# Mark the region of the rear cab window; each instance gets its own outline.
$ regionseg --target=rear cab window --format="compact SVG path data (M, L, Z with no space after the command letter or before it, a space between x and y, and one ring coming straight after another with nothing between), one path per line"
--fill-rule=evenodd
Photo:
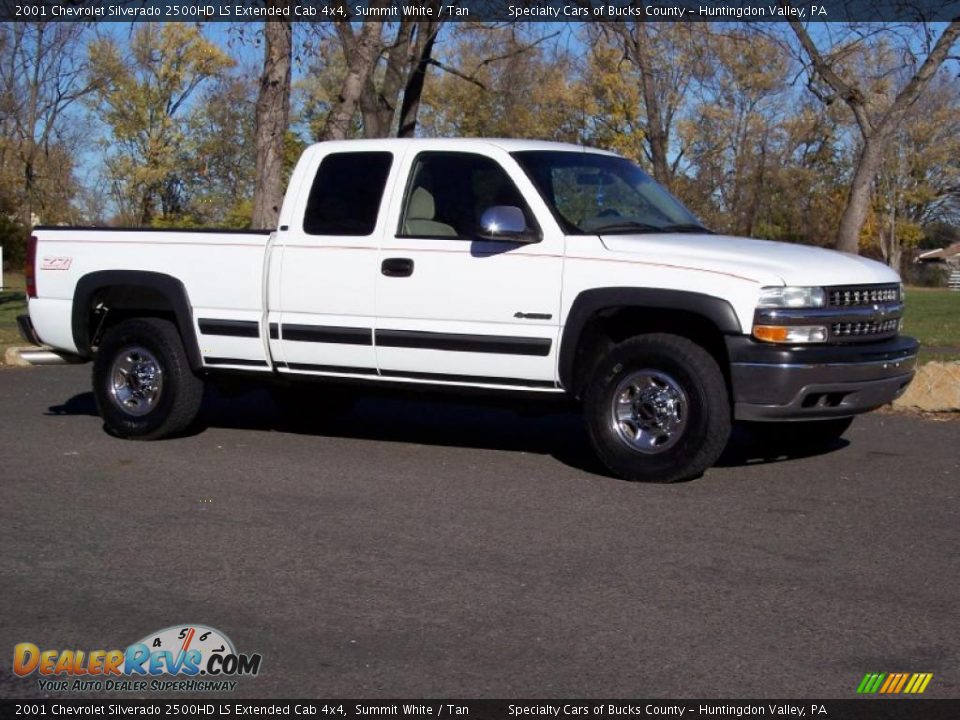
M369 236L374 232L393 158L392 152L377 151L373 152L350 152L332 153L323 158L318 169L310 190L303 219L303 231L310 235L345 236Z

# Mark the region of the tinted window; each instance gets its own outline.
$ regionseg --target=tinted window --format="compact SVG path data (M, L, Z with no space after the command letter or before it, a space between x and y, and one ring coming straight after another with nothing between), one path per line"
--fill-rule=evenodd
M528 229L538 229L534 218L522 196L508 175L496 161L481 155L466 153L425 152L419 155L414 164L407 190L399 232L400 236L472 239L478 236L482 213L491 206L504 205L519 207L524 213Z
M366 236L373 233L393 154L386 152L351 152L331 154L325 157L321 163L313 183L307 203L303 226L305 233L315 235Z

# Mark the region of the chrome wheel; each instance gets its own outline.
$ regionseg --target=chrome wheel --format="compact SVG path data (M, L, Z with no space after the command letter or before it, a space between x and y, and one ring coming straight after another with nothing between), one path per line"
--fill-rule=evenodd
M147 414L154 408L162 392L163 380L163 373L159 363L153 354L141 347L131 347L118 354L112 365L110 376L110 395L115 404L127 414L140 417Z
M670 376L657 370L643 369L629 374L619 383L612 397L610 420L614 429L620 440L633 450L646 454L657 454L671 448L681 437L687 422L689 402L685 392L678 382Z

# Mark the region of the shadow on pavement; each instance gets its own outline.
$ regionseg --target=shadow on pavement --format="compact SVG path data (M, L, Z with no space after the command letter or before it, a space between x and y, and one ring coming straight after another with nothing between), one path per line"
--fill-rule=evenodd
M190 435L200 434L210 427L283 432L299 434L452 447L504 450L548 455L571 467L594 475L609 476L592 451L582 419L569 404L553 399L478 396L469 398L426 391L359 390L351 411L332 417L293 418L282 415L267 390L261 388L225 393L212 386L207 389L201 416ZM731 439L716 466L729 468L772 463L830 453L848 446L848 441L841 439L813 448L798 448L761 443L743 427L735 426ZM64 416L98 416L92 391L73 396L61 405L51 406L46 414Z

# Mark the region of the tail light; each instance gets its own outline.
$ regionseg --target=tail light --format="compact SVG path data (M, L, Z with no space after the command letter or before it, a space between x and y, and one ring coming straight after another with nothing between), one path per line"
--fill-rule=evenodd
M24 274L25 278L26 290L28 298L37 298L36 275L36 262L37 240L36 236L30 236L28 240Z

